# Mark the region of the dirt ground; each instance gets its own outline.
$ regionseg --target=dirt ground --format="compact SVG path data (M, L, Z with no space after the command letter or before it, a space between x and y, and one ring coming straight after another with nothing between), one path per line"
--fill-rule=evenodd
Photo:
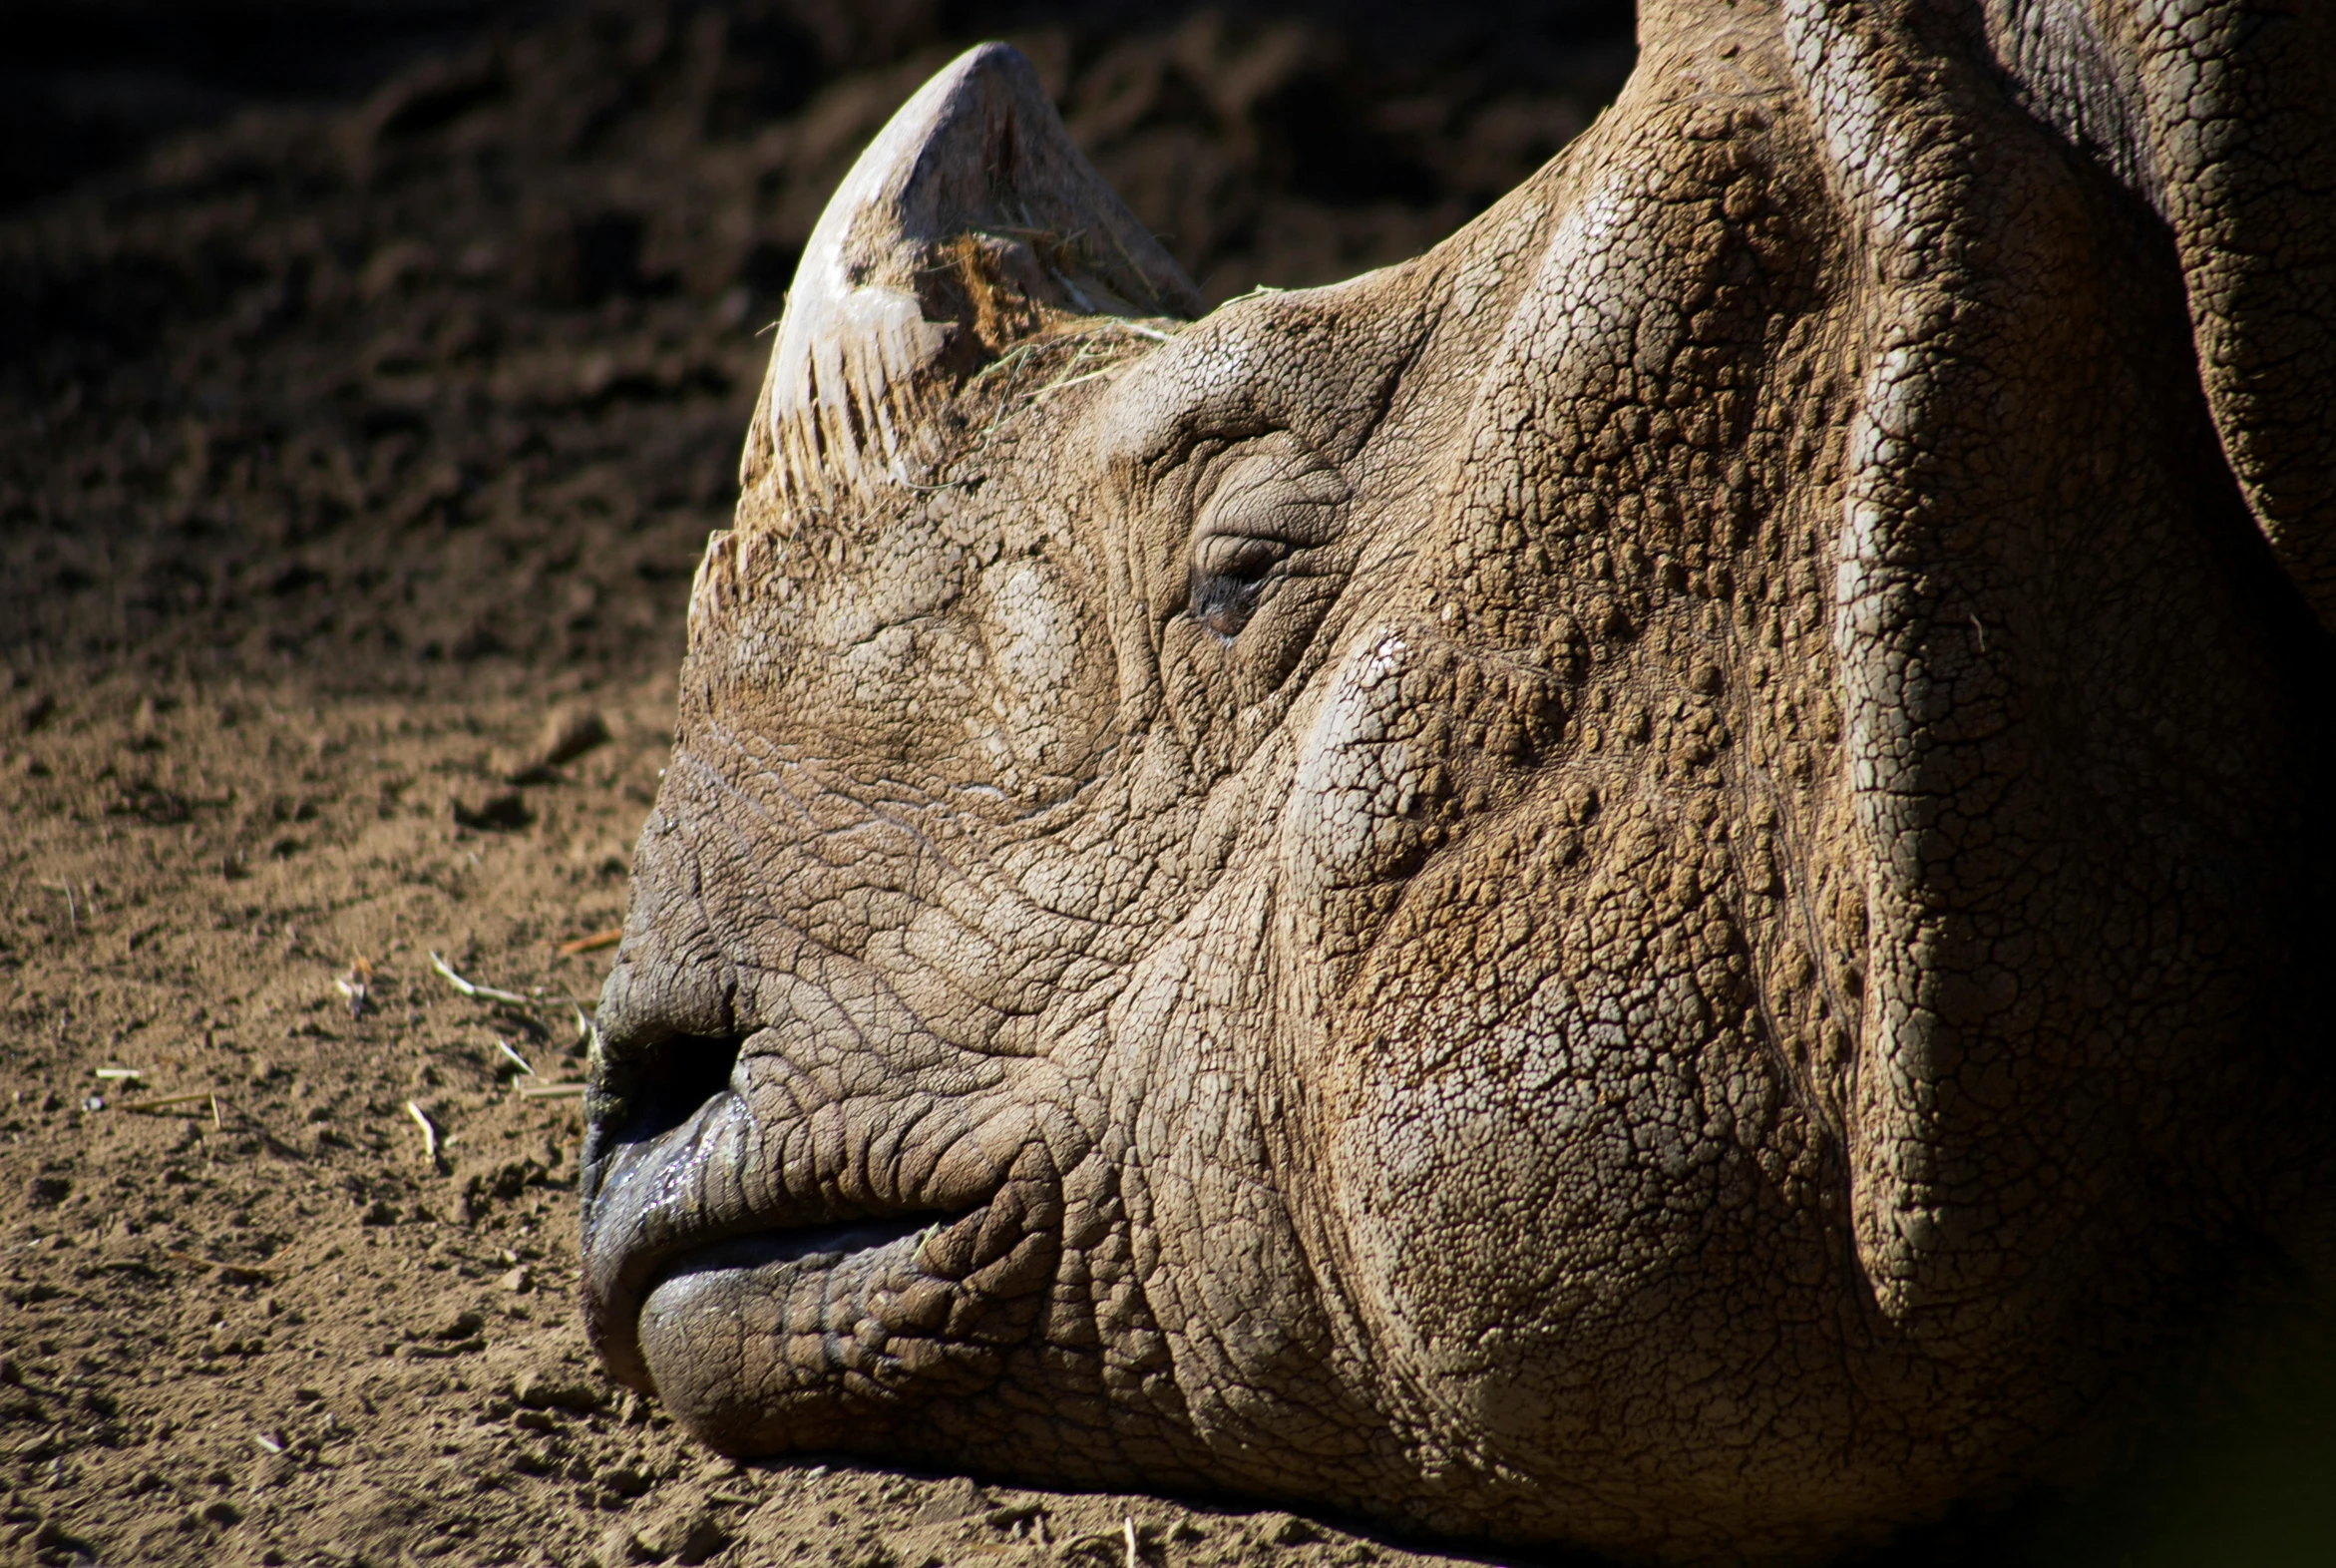
M1216 299L1261 282L1315 282L1413 252L1514 184L1581 127L1629 66L1628 6L1448 7L1237 15L1134 7L739 3L413 7L430 37L359 96L315 105L206 78L170 102L212 106L169 138L76 132L116 162L33 167L0 221L0 1560L48 1563L771 1563L908 1568L947 1563L1392 1564L1451 1561L1323 1521L1191 1501L1055 1494L828 1462L738 1467L685 1446L653 1404L613 1389L590 1363L574 1306L580 1035L609 954L559 950L619 922L630 848L665 754L688 572L730 505L736 454L785 282L828 190L892 107L965 42L1003 32L1033 55L1083 145ZM2133 1491L2029 1532L2035 1561L2070 1561L2077 1536L2152 1540ZM2248 1461L2247 1484L2311 1486L2293 1445ZM1906 1544L1894 1561L1960 1561L1991 1526ZM380 1L362 9L378 33L404 14ZM264 6L213 6L250 31Z

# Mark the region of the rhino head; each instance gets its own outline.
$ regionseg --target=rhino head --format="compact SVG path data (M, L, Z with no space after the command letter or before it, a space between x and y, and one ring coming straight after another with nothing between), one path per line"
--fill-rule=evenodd
M605 1364L725 1452L837 1449L1059 1484L1229 1491L1353 1510L1406 1527L1674 1558L1807 1557L2035 1477L2072 1472L2252 1259L2302 1247L2320 1174L2321 643L2336 592L2331 537L2329 23L2201 3L2187 21L2086 3L1678 3L1648 7L1639 70L1619 103L1544 172L1429 254L1332 287L1249 295L1212 311L1076 153L1019 55L976 48L920 91L859 162L808 246L746 447L736 528L714 536L692 589L675 750L637 852L626 932L600 1007L584 1177L585 1308Z

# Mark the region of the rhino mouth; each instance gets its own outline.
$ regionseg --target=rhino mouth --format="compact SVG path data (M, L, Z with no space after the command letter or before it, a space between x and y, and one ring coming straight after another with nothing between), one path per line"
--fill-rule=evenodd
M945 1224L950 1217L915 1215L786 1229L710 1245L676 1259L660 1275L650 1294L675 1278L725 1267L759 1267L791 1264L804 1267L834 1267L917 1239Z
M757 1117L753 1036L730 1041L688 1039L659 1048L656 1071L603 1056L593 1082L583 1174L584 1300L587 1330L606 1367L625 1384L660 1396L676 1419L711 1446L740 1455L850 1446L879 1437L894 1415L941 1395L974 1393L996 1377L1002 1351L1018 1339L1060 1252L1050 1227L1031 1223L1057 1208L1010 1179L968 1191L951 1182L902 1175L913 1164L895 1159L887 1176L875 1151L898 1151L930 1115L903 1104L867 1107L850 1150L837 1157L804 1122Z

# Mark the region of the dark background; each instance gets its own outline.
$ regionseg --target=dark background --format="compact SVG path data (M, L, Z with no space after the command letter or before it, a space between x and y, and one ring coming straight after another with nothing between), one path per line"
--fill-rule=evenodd
M16 0L0 12L0 207L15 207L135 157L157 137L221 119L253 104L323 104L361 94L416 57L459 48L490 29L524 30L584 8L567 0ZM1612 0L1530 0L1503 6L1472 0L1429 6L1377 3L1215 7L1231 19L1299 18L1363 47L1382 72L1399 59L1443 69L1475 59L1514 88L1572 98L1608 91L1630 55L1632 6ZM1082 3L903 3L899 0L797 0L791 4L697 6L738 17L761 114L782 115L799 106L826 71L876 63L924 43L1045 26L1066 26L1087 42L1157 33L1197 8L1111 0Z
M0 686L30 687L46 666L144 664L161 674L296 675L329 690L493 689L671 668L686 574L733 499L735 455L785 286L819 208L859 148L926 75L972 41L1003 35L1031 54L1081 145L1215 301L1260 283L1317 283L1417 252L1479 211L1553 155L1618 88L1633 59L1631 7L1616 0L1205 7L967 0L744 0L586 5L538 0L19 0L0 16Z

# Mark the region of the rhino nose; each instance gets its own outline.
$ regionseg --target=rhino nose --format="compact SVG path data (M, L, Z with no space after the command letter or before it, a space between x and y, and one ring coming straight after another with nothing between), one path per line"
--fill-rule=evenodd
M593 1033L584 1163L584 1195L588 1205L614 1152L666 1133L730 1086L744 1029L737 1014L738 970L722 951L706 918L699 869L661 803L638 844L624 935L602 991Z
M587 1130L586 1162L602 1163L622 1146L651 1142L678 1127L712 1098L731 1090L740 1046L736 1037L669 1034L648 1043L618 1035L613 1043L596 1035Z

